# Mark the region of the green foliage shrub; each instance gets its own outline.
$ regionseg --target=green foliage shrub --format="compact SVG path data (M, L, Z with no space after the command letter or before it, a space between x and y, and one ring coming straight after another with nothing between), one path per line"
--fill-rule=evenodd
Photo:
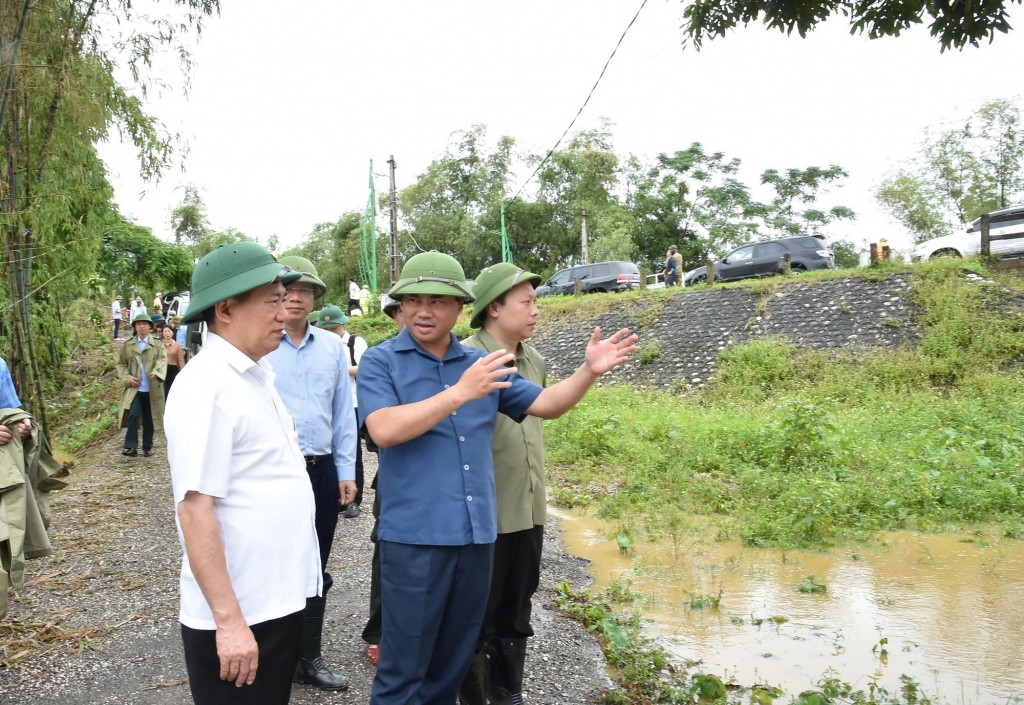
M583 496L602 518L617 519L628 516L635 527L655 536L673 535L689 516L704 516L724 536L737 536L755 545L820 546L882 530L939 527L977 522L1001 523L1009 534L1018 533L1024 508L1024 376L1019 372L1024 343L1021 314L1007 302L1015 293L996 286L963 280L961 268L947 266L926 266L914 280L914 296L921 306L922 336L920 347L860 355L801 352L783 340L758 340L723 351L715 381L708 389L683 397L665 390L642 393L619 386L593 390L574 411L546 426L549 472L555 501L579 502Z

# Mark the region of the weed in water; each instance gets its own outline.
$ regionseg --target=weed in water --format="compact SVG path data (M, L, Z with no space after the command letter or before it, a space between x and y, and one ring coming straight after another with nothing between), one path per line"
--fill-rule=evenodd
M810 575L795 587L800 593L823 593L827 592L827 585L817 582L814 575Z

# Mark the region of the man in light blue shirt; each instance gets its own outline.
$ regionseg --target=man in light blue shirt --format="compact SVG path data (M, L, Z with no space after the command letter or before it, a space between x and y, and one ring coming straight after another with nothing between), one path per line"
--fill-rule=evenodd
M281 263L303 273L301 278L287 286L285 297L285 330L280 347L266 357L275 370L275 385L294 421L316 501L316 526L323 569L323 591L321 596L308 598L304 622L302 655L295 676L296 680L329 691L345 690L350 682L346 676L332 672L323 662L321 644L326 595L333 581L326 568L341 507L354 501L356 493L355 473L356 423L350 384L348 355L338 335L308 325L308 319L315 301L326 293L326 287L318 277L312 263L301 257L283 257Z
M0 408L9 409L21 408L21 403L14 386L12 377L5 359L0 358ZM31 419L23 419L18 425L19 434L24 439L31 433L32 423ZM6 445L13 437L11 430L5 426L0 426L0 445Z
M6 362L3 358L0 358L0 408L21 408L21 402L17 394L10 371Z

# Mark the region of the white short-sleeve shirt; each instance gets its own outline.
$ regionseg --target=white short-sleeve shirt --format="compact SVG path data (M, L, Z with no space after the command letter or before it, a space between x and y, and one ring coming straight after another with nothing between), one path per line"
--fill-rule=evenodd
M175 508L190 490L212 497L232 585L247 623L252 625L303 610L306 598L320 594L322 587L313 495L292 420L275 389L272 368L265 359L257 363L211 331L201 352L177 375L174 394L167 400L164 418ZM182 548L180 622L194 629L216 629L212 613L190 568L179 521L178 530Z

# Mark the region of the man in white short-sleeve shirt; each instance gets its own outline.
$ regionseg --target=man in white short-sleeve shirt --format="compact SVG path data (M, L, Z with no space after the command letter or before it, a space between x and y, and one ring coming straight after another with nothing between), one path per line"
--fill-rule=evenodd
M314 523L314 500L291 418L274 387L272 366L262 358L279 345L283 328L285 285L300 276L277 262L270 253L257 243L235 243L215 249L198 263L192 279L192 304L183 322L205 321L208 327L205 347L176 378L176 390L165 410L165 426L179 534L184 553L180 578L182 639L194 703L240 703L285 705L290 697L292 679L300 653L302 617L307 598L321 594L321 568Z

